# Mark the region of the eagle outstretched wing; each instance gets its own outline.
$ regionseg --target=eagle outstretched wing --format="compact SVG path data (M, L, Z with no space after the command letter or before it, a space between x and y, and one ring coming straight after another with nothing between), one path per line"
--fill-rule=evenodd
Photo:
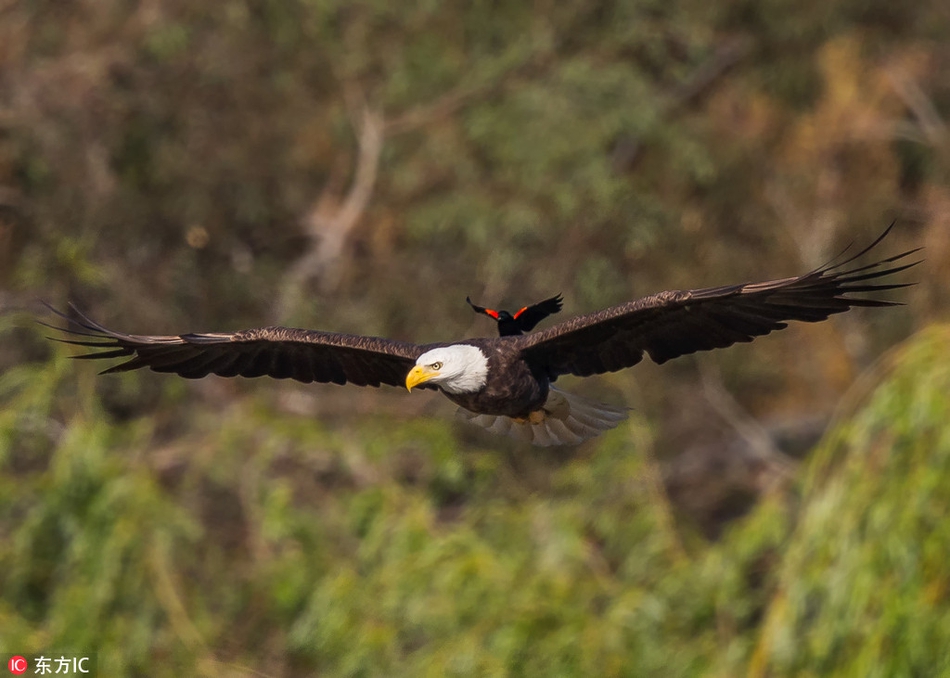
M87 317L70 304L71 315L48 306L51 311L79 328L53 328L84 339L55 339L61 342L104 350L73 357L80 359L103 359L128 357L132 359L103 371L109 373L147 368L157 372L174 373L186 378L200 378L208 375L253 377L268 376L279 379L289 378L306 383L314 382L374 386L382 384L404 386L407 374L426 347L410 343L382 338L281 327L268 327L228 333L196 333L171 336L122 334L106 328Z
M920 247L868 265L847 269L848 265L875 247L891 230L892 224L872 244L857 254L839 263L833 262L800 276L759 283L734 285L685 291L666 291L590 314L576 317L544 330L522 337L522 355L529 363L544 368L552 379L565 374L585 376L619 370L638 364L645 353L658 364L686 354L730 346L786 327L789 320L817 322L855 306L882 306L899 305L895 302L844 296L856 292L875 292L905 287L913 283L888 283L872 282L910 268L920 262L900 263Z

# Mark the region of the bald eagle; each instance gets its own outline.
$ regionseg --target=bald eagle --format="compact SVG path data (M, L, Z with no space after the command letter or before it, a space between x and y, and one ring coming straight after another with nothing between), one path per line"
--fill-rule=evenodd
M786 327L789 320L817 322L856 306L884 307L898 302L845 296L857 292L876 292L904 287L909 284L880 281L920 262L903 262L914 250L851 269L849 265L876 246L890 232L890 226L870 246L844 261L831 263L798 277L685 291L666 291L574 318L528 335L520 332L533 328L535 320L504 336L422 345L390 339L275 326L227 333L192 333L173 336L123 334L103 327L70 305L73 316L50 309L76 325L63 331L74 337L59 341L102 350L73 357L90 359L131 358L102 372L111 373L146 368L192 379L209 375L286 378L309 382L436 389L459 406L463 417L490 430L541 446L580 443L618 425L627 415L627 409L599 403L556 389L553 384L561 375L592 376L637 365L645 354L658 364L686 354L730 346ZM560 309L559 297L545 301L544 315Z

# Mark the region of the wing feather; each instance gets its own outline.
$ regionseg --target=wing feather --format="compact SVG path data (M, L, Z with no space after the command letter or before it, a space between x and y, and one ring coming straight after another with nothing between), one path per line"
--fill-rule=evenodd
M269 327L230 333L195 333L171 336L125 334L107 329L84 315L70 304L70 315L49 307L54 313L71 324L68 328L53 328L84 339L63 338L57 340L100 351L74 356L81 359L102 359L128 357L127 361L106 369L104 374L146 368L159 372L174 373L186 378L199 378L212 374L223 376L290 378L306 383L313 382L378 386L382 384L402 386L409 371L426 347L390 339L281 327Z
M558 313L561 310L563 301L562 296L559 294L555 296L533 305L525 308L520 312L515 314L514 317L518 322L518 326L524 333L533 330L539 323L550 315Z
M751 284L733 285L685 291L667 291L572 319L536 333L519 337L524 358L530 363L546 370L551 379L564 374L583 376L619 370L639 363L646 353L656 364L694 352L730 346L787 327L788 321L818 322L856 306L878 307L895 305L899 302L847 296L853 293L873 293L901 288L913 283L894 283L884 280L921 262L904 262L919 248L854 268L846 268L882 241L892 228L892 224L870 246L848 258L843 257L801 276Z
M216 370L215 374L224 377L235 377L241 375L246 368L250 365L253 357L249 354L229 354L229 361Z

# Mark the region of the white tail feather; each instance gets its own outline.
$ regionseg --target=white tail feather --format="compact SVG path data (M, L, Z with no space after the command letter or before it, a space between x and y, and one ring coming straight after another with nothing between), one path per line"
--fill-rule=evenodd
M627 418L627 409L590 400L552 387L542 409L543 419L537 423L516 420L508 417L473 413L460 408L457 413L459 418L482 427L496 434L507 435L523 442L528 442L538 446L567 445L578 444L614 427Z

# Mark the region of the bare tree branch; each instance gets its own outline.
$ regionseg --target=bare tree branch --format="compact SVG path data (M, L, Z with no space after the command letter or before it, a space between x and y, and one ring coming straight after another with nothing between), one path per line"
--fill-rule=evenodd
M925 139L934 146L940 145L946 138L946 125L930 98L908 74L894 70L887 70L887 77L896 93L916 118L920 129Z
M373 110L361 99L356 103L357 96L351 92L346 96L351 110L358 105L360 110L359 147L354 177L348 193L341 203L336 196L340 174L333 172L326 186L302 221L311 242L309 250L285 275L277 307L277 320L286 317L296 306L305 285L314 279L322 288L332 288L338 282L340 270L339 264L349 237L367 207L375 184L383 142L384 117Z
M388 136L404 133L422 127L430 122L450 116L471 101L492 93L499 85L493 84L451 92L430 103L416 107L390 120L385 123L384 132Z
M716 49L712 56L691 75L690 79L674 90L668 104L669 111L688 104L694 101L704 94L717 80L751 52L752 41L744 37L736 37L725 42Z
M775 470L783 477L788 478L794 476L797 465L775 445L767 430L738 403L724 387L718 370L706 361L699 361L701 379L705 396L708 402L713 408L736 432L746 443L754 458Z
M710 58L696 70L688 80L672 90L668 95L662 107L662 116L670 117L698 99L710 89L715 82L751 52L751 41L740 37L728 41L718 47ZM611 162L615 172L629 171L634 167L641 156L642 149L642 140L636 137L627 136L618 140L613 150Z
M388 136L409 132L441 119L446 118L473 101L487 99L515 85L520 77L529 76L549 67L551 63L546 54L537 54L527 58L519 64L512 67L489 82L461 87L445 94L432 102L420 105L393 117L385 122L384 133Z

